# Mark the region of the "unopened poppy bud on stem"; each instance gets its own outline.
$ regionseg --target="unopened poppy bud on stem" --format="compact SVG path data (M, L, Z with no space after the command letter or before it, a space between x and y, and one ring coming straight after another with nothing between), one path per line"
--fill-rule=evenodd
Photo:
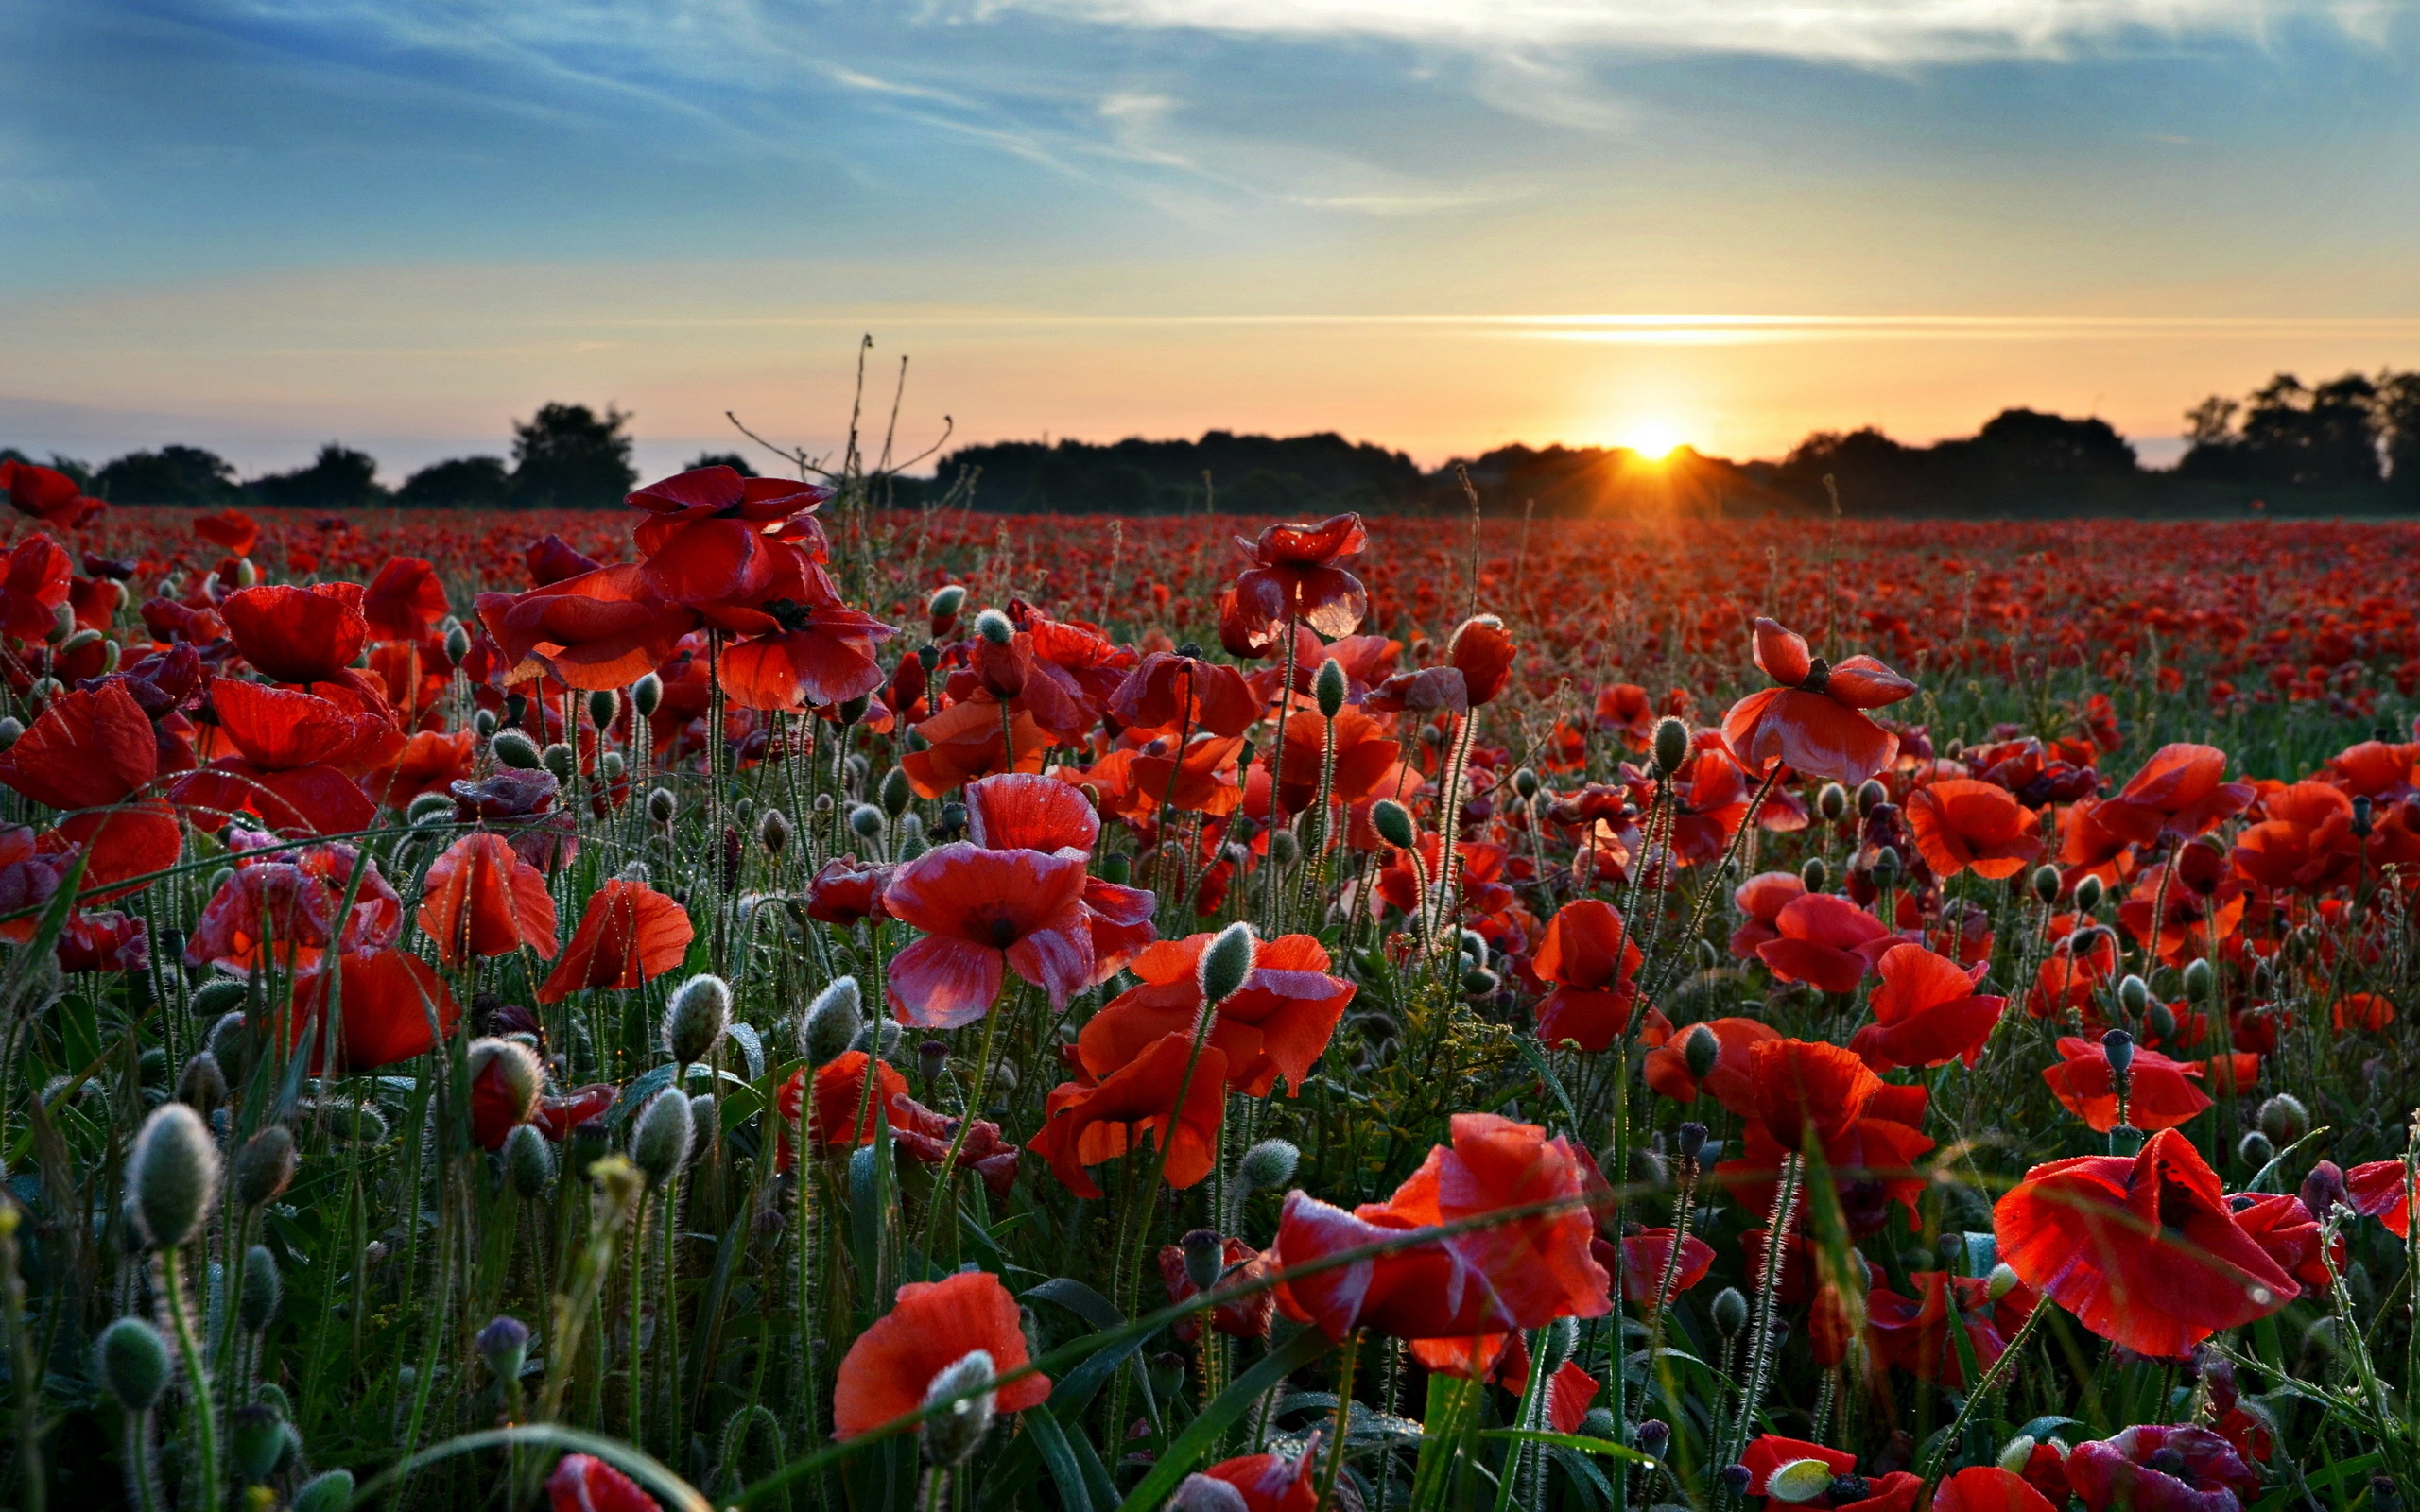
M555 1166L553 1152L543 1133L535 1125L524 1123L514 1126L507 1136L503 1154L506 1172L515 1194L527 1201L542 1195L554 1177Z
M1652 732L1652 748L1659 775L1668 780L1677 776L1689 754L1690 735L1686 723L1674 715L1667 715L1657 721Z
M684 982L671 993L664 1022L664 1043L677 1064L683 1066L704 1061L720 1042L729 1027L732 1000L730 987L720 976L701 972Z
M2255 1129L2246 1132L2238 1143L2238 1155L2241 1163L2256 1173L2266 1166L2275 1158L2276 1148L2273 1142L2259 1130Z
M482 1360L498 1380L515 1381L520 1375L531 1335L529 1329L516 1318L502 1314L493 1319L475 1334L475 1346Z
M830 1062L845 1053L862 1026L862 994L856 976L837 977L819 993L802 1017L800 1030L802 1048L809 1061L819 1066Z
M1541 789L1540 780L1532 769L1525 766L1516 770L1512 778L1512 785L1517 796L1525 802L1534 799Z
M1352 691L1352 682L1344 676L1344 664L1330 656L1311 678L1311 696L1319 701L1321 717L1334 719L1344 709L1344 696Z
M458 624L445 633L444 649L449 662L458 664L467 658L471 647L471 637L466 627Z
M546 746L541 754L541 764L561 784L569 785L575 779L578 769L577 754L568 743L557 742Z
M2010 1473L2021 1475L2031 1460L2038 1440L2029 1435L2017 1435L2003 1446L1996 1459L1997 1467Z
M634 713L641 717L651 718L660 707L664 685L659 675L650 672L638 679L630 687L630 696Z
M1219 1005L1240 988L1252 970L1255 942L1251 923L1240 920L1220 931L1203 951L1198 979L1206 1005Z
M1808 1458L1789 1462L1773 1470L1767 1480L1768 1496L1772 1500L1791 1504L1806 1503L1830 1492L1834 1476L1832 1467L1824 1460Z
M505 1104L513 1111L515 1123L531 1116L544 1091L544 1074L534 1051L518 1040L500 1038L484 1038L472 1042L466 1056L466 1067L473 1083L489 1082L502 1094Z
M2176 1033L2177 1023L2173 1011L2165 1002L2152 1001L2145 1012L2143 1019L2148 1035L2163 1043L2169 1041Z
M538 747L527 733L516 728L506 728L498 730L491 739L491 752L498 763L507 767L524 770L536 770L542 765L542 755Z
M2310 1120L2308 1107L2300 1100L2288 1092L2272 1095L2260 1105L2256 1120L2259 1131L2278 1145L2290 1145L2303 1138L2309 1128Z
M962 610L967 591L963 585L948 584L935 590L928 602L928 613L934 621L945 623L955 619Z
M199 1116L183 1103L167 1103L153 1110L137 1135L129 1164L129 1180L138 1229L152 1247L181 1246L194 1237L216 1194L220 1173L218 1149Z
M909 780L902 767L893 765L883 777L878 793L881 807L889 816L896 818L907 810L914 796Z
M1885 845L1877 848L1871 866L1871 874L1876 886L1889 891L1895 886L1901 875L1903 863L1899 852L1895 847Z
M882 809L873 804L859 803L851 808L848 817L849 828L861 837L870 840L880 838L887 827L886 817Z
M666 1090L651 1099L634 1119L630 1148L631 1160L645 1177L649 1188L661 1187L678 1174L688 1159L695 1134L695 1125L688 1098L677 1090Z
M2148 984L2139 974L2130 973L2120 980L2118 988L2118 999L2120 1008L2131 1017L2139 1019L2148 1007L2150 996Z
M1373 828L1382 840L1400 850L1411 850L1417 843L1416 832L1409 809L1393 799L1381 799L1372 807L1371 816Z
M1711 1028L1703 1023L1691 1027L1686 1033L1683 1047L1685 1061L1692 1080L1702 1081L1713 1073L1719 1060L1721 1047L1720 1040Z
M1747 1298L1737 1287L1724 1287L1716 1297L1710 1306L1711 1316L1719 1332L1726 1337L1736 1335L1746 1326L1748 1314Z
M1829 879L1829 867L1824 858L1820 856L1809 856L1802 866L1800 873L1802 884L1810 892L1822 892L1827 885Z
M986 609L977 615L975 624L976 631L981 638L997 645L1007 645L1012 641L1014 634L1013 624L998 609Z
M2207 957L2197 957L2187 964L2182 974L2182 985L2188 1001L2201 1001L2208 998L2214 984L2214 971Z
M1839 782L1827 782L1819 789L1816 804L1819 815L1827 822L1838 822L1847 815L1850 799L1847 790Z
M349 1469L337 1469L325 1471L306 1482L295 1492L292 1504L293 1512L343 1512L352 1505L355 1489L355 1478Z
M177 1100L205 1116L225 1102L229 1093L228 1083L216 1057L205 1049L191 1057L181 1071L176 1095Z
M1879 781L1870 778L1858 786L1855 797L1857 808L1860 816L1870 815L1876 807L1888 800L1888 791Z
M275 1318L282 1305L284 1281L273 1253L265 1245L253 1245L248 1248L244 1258L245 1276L240 1320L247 1332L261 1333Z
M149 1410L162 1395L169 1378L171 1365L166 1341L149 1321L130 1315L116 1320L104 1329L95 1345L96 1372L111 1395L126 1412L138 1413Z
M769 809L759 817L756 828L756 840L769 856L779 856L786 847L793 833L793 827L784 813L778 809Z
M2077 882L2074 891L2074 902L2079 915L2089 915L2096 912L2103 897L2104 888L2099 877L2087 874Z
M1247 1150L1239 1166L1239 1177L1251 1191L1274 1191L1291 1180L1299 1161L1300 1150L1288 1141L1271 1138L1261 1141Z
M647 814L651 822L660 825L669 825L678 813L678 799L669 788L658 787L649 793L647 802ZM819 799L828 798L828 795L818 795Z
M995 1412L996 1394L988 1388L962 1395L990 1382L995 1373L994 1360L988 1351L975 1349L932 1378L926 1391L925 1404L947 1403L922 1423L919 1435L926 1461L943 1469L959 1466L975 1453L987 1435Z
M239 1206L254 1209L283 1194L299 1168L299 1155L290 1131L283 1125L271 1125L260 1130L238 1150L233 1163L233 1189Z

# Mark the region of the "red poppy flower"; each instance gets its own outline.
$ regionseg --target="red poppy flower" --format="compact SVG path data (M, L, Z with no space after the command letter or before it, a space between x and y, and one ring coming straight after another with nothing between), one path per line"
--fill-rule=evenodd
M696 623L693 613L665 599L642 564L618 564L557 581L521 594L480 593L475 610L509 663L507 683L548 674L569 687L586 690L619 688L652 671L672 656L681 639Z
M659 1504L630 1478L606 1462L590 1455L575 1453L565 1455L545 1482L550 1512L660 1512Z
M651 514L633 532L640 550L652 558L694 527L708 522L721 522L714 533L764 537L768 526L775 527L775 535L806 543L816 560L823 557L826 544L820 525L807 517L834 495L833 488L776 477L745 477L733 468L719 465L697 469L653 483L627 496L628 503Z
M888 998L901 1022L939 1030L973 1022L992 1008L1008 969L1046 990L1055 1011L1091 983L1095 961L1091 933L1083 908L1087 868L1080 859L1030 850L994 850L961 841L943 845L899 868L883 896L889 914L925 932L892 960L888 978Z
M2409 1237L2411 1217L2405 1161L2399 1159L2359 1164L2346 1172L2347 1202L2361 1215L2379 1217L2386 1228L2397 1237Z
M533 1054L514 1041L484 1039L473 1041L468 1050L469 1097L475 1141L491 1152L501 1150L513 1127L531 1121L537 1110L544 1078Z
M1315 1323L1333 1339L1361 1326L1405 1339L1459 1339L1541 1326L1558 1316L1593 1317L1611 1312L1610 1279L1592 1255L1587 1166L1565 1139L1495 1115L1464 1112L1451 1119L1453 1145L1433 1147L1427 1161L1384 1204L1365 1204L1347 1213L1296 1190L1287 1196L1276 1246L1279 1269L1498 1211L1563 1200L1570 1207L1452 1235L1279 1283L1279 1305L1291 1318Z
M365 860L351 846L330 845L276 852L275 859L238 859L233 875L219 886L194 924L184 951L188 966L211 963L247 970L269 958L308 963L332 943L344 952L383 951L400 936L403 916L402 900L372 859ZM338 915L349 893L354 903L339 931ZM356 865L367 868L357 885L352 878Z
M0 631L28 642L43 640L55 627L58 607L68 602L73 590L73 563L65 550L45 536L34 536L7 553L5 570L0 570Z
M741 708L788 711L835 705L877 691L889 679L874 657L874 646L897 633L896 628L843 603L838 590L821 569L801 560L792 576L773 584L751 604L717 607L709 617L723 628L750 637L722 651L718 672L730 701Z
M215 515L198 516L193 523L194 533L203 540L222 547L233 557L248 557L257 542L259 532L258 524L241 511L231 508Z
M2261 1479L2218 1434L2199 1427L2147 1424L2129 1427L2109 1439L2078 1444L2066 1462L2066 1479L2090 1512L2236 1512L2240 1499L2260 1489Z
M1337 564L1362 552L1368 537L1359 515L1346 512L1312 524L1275 524L1265 528L1253 541L1236 538L1236 544L1253 565L1238 576L1233 593L1249 644L1255 650L1282 641L1289 617L1331 639L1352 634L1368 611L1368 596L1359 579Z
M1548 1380L1547 1386L1547 1409L1548 1424L1554 1432L1568 1435L1579 1433L1585 1422L1587 1411L1599 1388L1598 1381L1574 1362L1566 1360Z
M372 774L364 783L381 806L401 811L424 793L447 793L454 782L470 777L475 768L476 738L473 731L419 730L406 738L392 764Z
M1861 1117L1883 1085L1857 1056L1841 1047L1820 1042L1785 1039L1756 1043L1749 1053L1749 1094L1755 1117L1785 1151L1799 1151L1810 1127L1825 1138L1836 1137Z
M1461 624L1448 642L1446 662L1461 673L1468 705L1475 708L1492 702L1508 683L1516 648L1512 638L1494 615L1479 615Z
M346 775L345 768L378 765L403 744L390 723L315 695L220 677L213 683L211 702L222 733L239 753L178 778L168 796L181 808L222 817L240 812L253 812L282 833L338 833L369 828L377 819L377 805Z
M1636 1008L1637 991L1632 977L1645 960L1640 947L1630 936L1618 912L1602 901L1581 898L1554 914L1531 965L1534 975L1556 988L1536 1008L1536 1034L1548 1046L1573 1040L1586 1052L1605 1051L1624 1030Z
M525 564L533 587L543 587L598 569L603 564L575 550L555 534L550 533L540 541L530 544L524 552Z
M2043 845L2032 817L2005 789L1991 783L1966 779L1944 779L1915 789L1909 797L1904 813L1917 848L1930 870L1944 881L1970 868L1978 877L1996 881L2015 875L2039 855Z
M151 963L147 921L112 910L79 910L67 919L54 950L61 972L72 974L97 971L144 971Z
M1778 763L1807 775L1857 785L1888 766L1898 751L1898 737L1876 725L1863 712L1902 700L1915 692L1915 685L1869 656L1850 657L1835 667L1810 655L1806 640L1766 617L1754 624L1755 663L1781 686L1748 696L1730 708L1720 728L1724 741L1743 767L1761 779Z
M1758 946L1780 937L1775 921L1782 909L1807 892L1805 883L1797 872L1769 871L1751 876L1735 890L1734 901L1744 919L1732 934L1728 947L1731 954L1743 960L1755 957Z
M1240 738L1203 734L1189 740L1181 758L1153 748L1132 753L1128 770L1139 813L1164 806L1177 813L1198 813L1213 818L1227 816L1244 804L1247 797L1235 765L1246 742ZM1265 768L1255 767L1255 775L1265 777ZM1266 798L1265 780L1261 795Z
M1229 1089L1248 1096L1268 1096L1282 1074L1296 1096L1357 989L1329 973L1331 958L1314 936L1296 935L1253 941L1253 965L1240 988L1219 1005L1208 1042L1222 1052ZM1085 1023L1076 1053L1087 1076L1105 1079L1171 1033L1190 1033L1202 1005L1199 963L1214 935L1202 932L1182 940L1157 942L1140 951L1130 966L1142 984L1119 995Z
M333 1058L335 1070L358 1074L423 1055L452 1031L460 1012L444 983L425 962L403 950L388 949L323 954L315 968L295 975L290 1021L296 1040L329 1005L332 974L341 985L337 1012L341 1019L339 1051ZM313 1054L312 1071L324 1073L331 1060L323 1034Z
M1007 1196L1020 1169L1020 1148L1003 1139L998 1124L977 1118L967 1129L962 1142L958 1139L959 1120L931 1110L902 1092L891 1095L890 1120L897 1144L919 1162L937 1166L947 1160L952 1144L958 1144L958 1166L977 1173L995 1198Z
M694 928L683 905L641 882L614 877L590 896L569 947L535 994L539 1004L558 1003L574 991L602 988L632 990L682 964L694 936Z
M1776 938L1759 945L1756 953L1777 978L1789 982L1804 982L1828 992L1851 993L1880 956L1900 943L1881 921L1845 898L1831 894L1810 893L1787 903L1775 917Z
M1010 771L1040 772L1044 753L1054 742L1030 714L1011 708L1010 732L1014 744L1011 751L1001 729L1000 704L987 697L971 697L952 704L914 729L929 744L925 749L906 751L900 761L914 791L922 798L938 799L965 782L988 774Z
M302 587L284 585L246 588L229 595L219 609L244 657L266 676L280 682L305 684L337 679L361 653L370 632L363 610L365 592L359 584L337 582Z
M934 1378L977 1349L990 1355L995 1378L1025 1366L1029 1361L1017 1303L995 1275L972 1269L931 1283L910 1283L898 1289L894 1307L859 1335L840 1363L833 1406L836 1439L849 1439L922 1408ZM1012 1414L1044 1404L1052 1387L1048 1377L1034 1373L997 1388L994 1410Z
M1704 1278L1715 1257L1713 1248L1693 1233L1681 1241L1680 1259L1669 1287L1659 1300L1654 1295L1671 1260L1675 1229L1667 1227L1645 1229L1621 1239L1623 1299L1636 1305L1667 1305Z
M2302 1296L2314 1297L2325 1293L2333 1284L2329 1268L2321 1252L2319 1224L2301 1197L2290 1194L2238 1194L2230 1199L2238 1224L2276 1263L2302 1283ZM2342 1271L2345 1260L2343 1240L2339 1236L2331 1250L2338 1273Z
M1273 1292L1265 1288L1234 1301L1218 1304L1208 1314L1215 1332L1234 1337L1260 1340L1268 1335L1275 1307ZM1239 1280L1253 1280L1267 1277L1271 1268L1266 1256L1239 1238L1226 1237L1220 1243L1221 1269ZM1184 1246L1170 1244L1158 1250L1158 1268L1169 1304L1183 1303L1199 1294L1186 1269ZM1174 1325L1170 1332L1180 1342L1189 1343L1200 1336L1200 1314L1196 1314Z
M1425 784L1420 774L1401 761L1402 744L1390 736L1384 724L1357 708L1347 706L1334 722L1334 762L1328 796L1332 805L1353 805L1376 796L1407 800ZM1329 725L1313 710L1291 714L1287 725L1280 795L1287 815L1305 813L1317 802L1324 737ZM1256 761L1249 779L1246 811L1259 817L1268 815L1268 763Z
M1995 1207L1995 1226L2000 1255L2026 1283L2066 1307L2089 1330L2144 1355L2174 1359L2212 1333L2273 1314L2299 1294L2299 1285L2236 1221L2224 1202L2218 1179L2184 1135L2170 1128L2153 1134L2138 1155L2080 1157L2037 1166Z
M1164 652L1154 652L1143 658L1110 696L1105 711L1130 731L1139 735L1167 735L1188 739L1196 733L1238 737L1260 718L1261 710L1240 672L1232 666Z
M2227 753L2216 747L2175 742L2159 749L2116 796L2100 802L2094 810L2094 820L2106 831L2136 844L2149 845L2163 836L2190 840L2249 808L2256 791L2248 782L2223 781Z
M359 605L371 633L382 640L416 640L450 612L451 606L442 584L431 563L424 558L400 557L387 560L370 585Z
M1881 980L1869 1002L1876 1022L1856 1031L1849 1047L1877 1072L1898 1067L1938 1066L1955 1057L1971 1069L2005 1008L2006 997L1977 994L1986 966L1980 962L1969 969L1914 943L1902 943L1885 952L1876 968Z
M1949 1333L1952 1300L1979 1368L1987 1370L1998 1360L2038 1299L2022 1285L2010 1288L1996 1303L1990 1297L1991 1281L1934 1270L1913 1272L1908 1278L1919 1295L1911 1299L1882 1286L1869 1287L1866 1297L1868 1337L1879 1361L1887 1366L1907 1371L1920 1380L1962 1391L1968 1385L1956 1342Z
M877 1120L888 1122L894 1098L905 1098L909 1091L904 1077L885 1061L871 1060L875 1086L872 1099L867 1097L865 1082L870 1057L867 1052L851 1050L815 1070L815 1102L811 1127L816 1152L821 1154L874 1142ZM775 1102L782 1120L777 1159L779 1169L787 1170L796 1162L789 1133L801 1117L807 1068L802 1066L781 1086Z
M14 459L0 460L0 489L6 489L11 506L21 513L40 519L45 526L76 529L106 509L104 502L85 495L73 478L56 470Z
M2339 1032L2357 1029L2375 1033L2382 1031L2396 1019L2395 1005L2382 994L2359 992L2340 995L2333 1004L2331 1013L2333 1025Z
M542 1096L531 1121L550 1143L562 1143L582 1123L603 1118L618 1099L620 1089L613 1084L591 1084L565 1094Z
M502 955L527 949L542 959L552 960L558 950L556 907L544 875L520 858L502 835L476 832L458 838L428 867L417 920L436 943L441 962L456 967L474 957Z
M2172 1128L2193 1119L2212 1104L2197 1084L2205 1071L2202 1064L2179 1061L2140 1046L2135 1049L2129 1072L2128 1123L2148 1132ZM2064 1059L2041 1073L2058 1101L2096 1132L2108 1133L2118 1122L2116 1085L2105 1047L2100 1041L2063 1036L2057 1045Z
M1997 1466L1973 1466L1959 1470L1945 1477L1935 1490L1930 1512L2056 1512L2051 1503L2022 1476Z
M1595 698L1593 715L1596 728L1601 731L1621 733L1634 750L1645 750L1657 717L1651 699L1643 687L1628 683L1616 683L1599 688Z
M1726 1109L1741 1117L1753 1116L1753 1093L1749 1074L1751 1049L1759 1042L1781 1039L1779 1032L1760 1021L1737 1016L1707 1021L1674 1033L1665 1043L1651 1051L1644 1059L1643 1077L1652 1091L1674 1101L1690 1102L1703 1094L1715 1096ZM1715 1036L1720 1049L1716 1064L1702 1084L1689 1074L1685 1052L1686 1036L1702 1028Z
M1775 1435L1762 1434L1747 1442L1740 1462L1751 1474L1746 1495L1760 1497L1771 1495L1771 1481L1773 1473L1786 1466L1811 1459L1828 1465L1836 1477L1854 1474L1858 1460L1854 1453Z
M1098 1198L1103 1194L1084 1169L1141 1149L1148 1134L1155 1146L1167 1143L1165 1180L1179 1191L1200 1182L1216 1166L1228 1075L1225 1054L1210 1043L1196 1051L1190 1031L1168 1034L1096 1084L1071 1080L1055 1088L1046 1100L1046 1121L1028 1147L1049 1161L1054 1173L1078 1197Z
M882 897L898 868L890 864L860 865L853 853L828 860L810 880L804 894L808 918L847 929L867 919L890 919Z
M7 751L0 751L0 782L39 804L68 811L103 807L136 796L152 781L158 770L158 747L152 724L122 682L112 681L93 690L78 689L54 699Z
M1324 1457L1321 1452L1322 1433L1314 1430L1295 1455L1263 1452L1220 1461L1188 1477L1167 1504L1177 1512L1203 1512L1215 1508L1224 1512L1316 1512L1320 1505L1319 1484ZM1211 1490L1196 1489L1196 1483L1212 1483Z

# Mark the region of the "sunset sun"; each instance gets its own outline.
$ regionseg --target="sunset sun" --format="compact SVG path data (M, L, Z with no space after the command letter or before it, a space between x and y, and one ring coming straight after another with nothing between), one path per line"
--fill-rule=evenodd
M1614 429L1613 445L1632 450L1647 460L1661 460L1682 445L1685 439L1676 425L1665 419L1654 417L1638 417L1617 424Z

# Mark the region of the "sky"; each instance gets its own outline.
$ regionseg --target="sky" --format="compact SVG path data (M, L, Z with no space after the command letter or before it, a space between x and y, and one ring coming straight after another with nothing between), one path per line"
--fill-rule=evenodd
M1696 446L1716 455L1778 456L1808 431L1873 424L1911 442L1965 433L2007 404L2101 416L2164 463L2189 404L2269 378L2420 366L2420 0L0 0L0 443L95 459L175 439L211 446L251 472L300 465L329 438L373 452L390 482L438 456L506 450L510 422L552 399L627 409L649 474L739 441L726 411L771 438L826 452L847 428L859 356L877 451L901 370L895 453L984 439L1334 430L1436 462L1510 441Z

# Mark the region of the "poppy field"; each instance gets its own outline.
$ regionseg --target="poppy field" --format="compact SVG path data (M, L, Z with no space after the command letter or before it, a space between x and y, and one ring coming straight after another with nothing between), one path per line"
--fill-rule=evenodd
M12 461L0 608L0 1337L9 1504L28 1508L1082 1509L1689 1512L2401 1512L2420 1472L2414 902L2420 896L2420 526L2328 523L1044 519L886 507L879 478L800 483L708 467L642 488L621 513L285 513L102 507L59 472Z

